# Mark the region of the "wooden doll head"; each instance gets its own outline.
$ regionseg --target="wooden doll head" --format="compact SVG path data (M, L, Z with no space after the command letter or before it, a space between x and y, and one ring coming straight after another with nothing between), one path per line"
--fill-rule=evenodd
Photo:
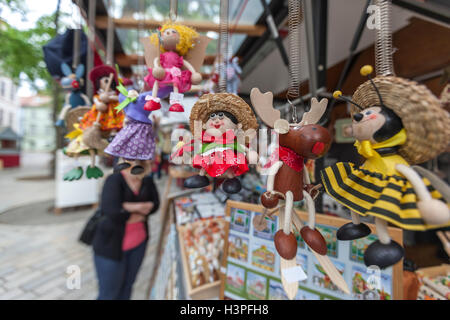
M309 112L305 112L300 122L291 124L286 120L280 118L280 111L273 108L273 95L270 91L263 94L256 88L253 88L251 92L251 100L255 110L264 123L275 130L279 135L279 145L290 149L305 158L314 159L321 157L327 152L331 145L331 138L327 130L321 126L317 124L326 109L327 103L327 99L323 99L319 102L314 97L311 101L311 108Z
M160 31L161 38L159 38L158 33L154 33L150 38L151 43L156 46L160 45L160 51L163 53L167 51L176 51L179 55L184 56L188 53L189 50L193 48L195 44L195 40L200 36L194 29L180 24L171 23L167 23L163 24L159 31Z
M372 106L352 115L352 126L353 136L360 141L368 140L375 143L384 141L392 137L400 131L403 127L401 119L390 109L384 106Z
M215 136L219 136L229 130L233 130L234 131L241 128L242 126L238 121L236 117L231 113L223 110L219 110L210 113L207 121L203 125L203 129L209 134Z

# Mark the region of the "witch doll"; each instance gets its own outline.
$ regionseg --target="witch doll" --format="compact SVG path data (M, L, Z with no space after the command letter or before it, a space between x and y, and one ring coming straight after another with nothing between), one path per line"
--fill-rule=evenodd
M353 104L352 117L352 131L356 140L355 146L358 152L365 160L362 165L339 162L321 171L322 181L327 193L337 201L351 210L352 222L344 225L337 231L337 239L342 240L352 240L365 237L371 232L368 226L360 221L360 216L371 216L375 218L376 230L379 239L368 246L364 254L364 261L367 266L374 265L385 268L393 265L402 259L404 252L402 246L390 238L387 227L388 223L407 230L420 231L450 226L450 216L448 204L449 188L445 183L431 184L430 179L416 173L421 171L409 166L431 160L445 150L449 144L450 122L449 114L440 106L439 101L426 87L405 79L393 76L378 76L372 79L370 75L373 70L371 66L363 66L360 73L370 79L358 87L351 100L342 96L340 91L335 92L334 97L343 99Z
M199 174L186 179L183 185L187 188L200 188L208 186L210 182L207 175L213 178L225 178L222 187L225 192L232 194L241 191L241 183L237 177L243 174L249 170L248 164L257 162L258 155L255 150L250 150L245 144L245 139L243 132L250 138L255 136L258 126L256 118L248 104L235 94L225 93L203 94L193 106L190 116L190 126L195 135L190 144L184 145L172 154L172 159L183 156L183 152L193 152L192 166L200 170ZM201 130L199 137L199 147L195 148L197 128ZM202 125L196 127L196 122Z

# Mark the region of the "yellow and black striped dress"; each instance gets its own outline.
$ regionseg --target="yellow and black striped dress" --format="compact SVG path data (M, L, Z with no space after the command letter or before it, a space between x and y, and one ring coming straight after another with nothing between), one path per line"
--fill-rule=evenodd
M425 223L417 207L418 199L411 183L394 168L396 164L408 164L400 155L396 155L383 156L377 160L382 160L385 166L385 170L381 170L368 158L363 165L359 167L352 163L339 162L321 171L321 176L326 192L337 201L351 210L363 216L369 215L383 219L403 229L421 231L450 226L450 222L443 225L430 225ZM422 178L432 197L444 201L441 194L433 188L428 179Z

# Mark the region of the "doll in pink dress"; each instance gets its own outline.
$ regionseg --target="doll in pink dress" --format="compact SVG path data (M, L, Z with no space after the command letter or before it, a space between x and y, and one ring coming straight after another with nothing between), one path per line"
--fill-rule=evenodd
M158 33L153 34L150 39L153 45L159 46L161 54L153 60L153 68L149 68L149 73L144 79L149 86L152 87L152 94L147 97L147 102L143 108L148 111L153 111L161 108L160 99L158 96L158 89L169 86L173 86L173 91L170 95L170 106L169 111L178 112L183 112L184 109L182 105L183 93L190 90L192 84L200 84L202 77L184 57L194 45L194 40L199 36L196 31L188 27L179 24L167 23L162 26Z

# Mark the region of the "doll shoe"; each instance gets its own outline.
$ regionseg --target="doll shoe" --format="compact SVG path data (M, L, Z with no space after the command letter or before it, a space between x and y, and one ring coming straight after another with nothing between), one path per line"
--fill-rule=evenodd
M171 104L171 107L170 105L169 111L174 112L184 112L184 109L182 105L178 103L173 103L175 104Z
M226 179L222 184L222 189L227 193L231 194L238 193L242 188L241 184L238 178L234 178L230 179Z
M205 176L195 175L185 179L184 183L184 187L187 188L202 188L208 186L210 183L207 177Z
M129 168L130 166L131 168L131 164L126 162L121 162L123 163L117 164L118 165L114 166L113 172L114 170L114 173L116 173Z
M144 105L144 110L148 111L152 111L159 110L161 107L161 103L154 100L148 100Z
M393 265L402 259L404 255L404 251L403 247L396 242L392 240L389 244L384 244L377 240L368 246L364 254L364 262L366 266L375 265L383 269Z
M144 171L144 167L143 167L140 165L136 165L132 167L130 171L132 173L130 174L137 175L142 174Z
M96 166L93 167L89 166L88 166L86 170L86 175L88 179L95 178L93 179L97 179L103 177L103 173L101 169Z
M364 223L356 224L355 224L351 222L344 225L340 228L338 230L336 235L338 240L353 240L361 238L368 236L371 232L370 228L365 224Z
M81 167L77 167L64 174L63 179L65 181L69 181L78 180L82 177L83 173L83 168Z

